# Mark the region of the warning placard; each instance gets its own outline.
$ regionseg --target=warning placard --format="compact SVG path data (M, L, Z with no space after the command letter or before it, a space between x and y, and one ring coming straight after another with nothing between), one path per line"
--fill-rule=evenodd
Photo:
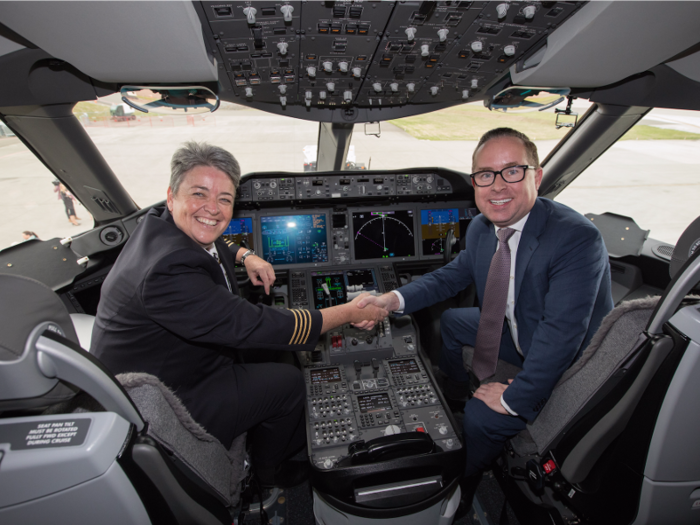
M38 448L76 446L82 445L84 441L91 423L90 419L81 418L81 419L50 420L22 423L0 424L0 442L9 443L12 450L20 450Z

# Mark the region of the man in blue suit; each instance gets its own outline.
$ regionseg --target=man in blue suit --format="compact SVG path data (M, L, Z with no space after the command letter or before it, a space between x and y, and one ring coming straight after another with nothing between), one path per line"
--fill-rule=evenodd
M480 305L484 306L486 284L491 262L498 245L498 230L507 227L514 230L507 242L510 252L510 278L500 337L499 358L523 370L505 383L483 381L465 406L464 428L467 456L464 487L469 505L481 474L500 452L504 443L537 417L564 371L580 356L605 316L613 308L608 256L600 233L585 217L565 206L537 196L542 177L536 147L525 135L510 128L499 128L487 132L479 142L473 156L473 172L470 176L474 188L476 204L481 212L472 222L466 234L466 246L451 263L393 292L361 301L358 305L375 304L388 310L411 313L453 296L471 284L475 284ZM450 309L440 318L443 344L440 367L447 376L446 395L457 398L470 390L470 377L462 362L462 346L475 346L481 314L480 307Z

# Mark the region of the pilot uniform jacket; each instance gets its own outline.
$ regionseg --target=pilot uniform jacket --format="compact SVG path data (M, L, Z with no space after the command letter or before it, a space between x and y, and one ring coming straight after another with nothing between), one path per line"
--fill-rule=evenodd
M212 256L177 227L167 208L157 208L149 211L126 244L103 285L91 342L91 351L115 374L127 372L145 372L156 376L177 394L195 419L224 444L230 444L235 436L225 414L232 409L235 394L234 349L313 350L321 331L322 317L319 311L282 309L252 304L237 295L232 253L222 239L216 240L216 247L235 292L230 292L220 266Z
M529 421L533 421L543 407L564 371L579 357L600 325L603 318L613 307L608 256L601 234L590 221L570 208L547 199L538 198L523 229L516 256L515 293L515 319L518 325L518 341L524 357L523 369L503 394L503 399L511 409ZM467 230L465 247L451 263L399 289L405 300L405 313L410 313L455 295L470 284L475 282L478 299L482 305L490 263L497 246L494 225L482 214L474 219ZM504 318L503 337L510 336L508 325Z

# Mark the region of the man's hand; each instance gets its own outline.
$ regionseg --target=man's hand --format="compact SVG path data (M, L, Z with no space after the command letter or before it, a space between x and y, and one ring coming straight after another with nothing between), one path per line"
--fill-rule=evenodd
M507 388L513 381L513 379L508 379L508 385L496 382L482 385L475 391L473 397L481 400L491 409L496 412L505 415L509 415L505 408L501 405L501 397Z
M352 305L354 309L352 312L352 318L351 322L356 326L367 323L372 323L372 327L377 322L381 321L388 316L389 311L384 304L385 301L377 301L379 298L368 293L362 293L353 299L348 305Z
M271 264L256 255L250 255L245 260L244 265L252 284L257 286L264 285L265 293L269 295L270 289L276 278L274 270Z
M380 296L376 296L369 294L362 294L356 298L358 308L363 309L367 308L369 306L375 306L390 312L399 308L400 304L399 299L395 293L386 293ZM354 327L365 330L369 330L373 328L376 322L368 317L364 320L354 324Z
M363 308L359 308L359 304L370 294L365 293L360 295L348 303L319 310L323 317L322 333L346 323L359 323L370 322L373 327L375 323L382 320L388 315L388 311L381 307L372 304L368 304Z

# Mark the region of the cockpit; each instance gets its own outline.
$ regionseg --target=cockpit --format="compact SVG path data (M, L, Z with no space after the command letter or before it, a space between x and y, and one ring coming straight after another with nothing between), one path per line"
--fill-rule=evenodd
M700 503L700 461L691 442L700 423L692 408L699 395L692 379L698 366L698 267L697 176L700 97L699 2L387 1L128 2L0 2L0 190L5 197L0 216L0 317L4 317L0 345L0 522L25 523L52 518L63 524L96 521L123 523L375 523L495 524L499 515L515 523L694 523ZM243 167L231 219L221 237L227 245L247 249L271 265L277 277L269 294L251 282L242 262L232 271L243 299L257 307L316 312L348 303L365 293L378 297L436 273L469 249L465 240L481 214L470 174L479 136L498 126L522 130L538 145L543 174L537 197L568 205L598 229L608 252L613 317L561 379L541 416L509 441L484 478L467 516L456 519L465 451L462 412L446 399L438 372L442 349L441 316L451 309L481 307L474 284L410 315L396 313L367 330L346 323L323 334L311 351L265 353L263 358L295 366L305 382L304 424L310 480L297 489L256 491L250 480L245 434L228 449L214 443L181 413L178 397L154 377L116 377L87 349L103 286L120 255L150 211L165 205L170 156L183 141L211 142L232 152ZM105 513L89 508L100 501Z

